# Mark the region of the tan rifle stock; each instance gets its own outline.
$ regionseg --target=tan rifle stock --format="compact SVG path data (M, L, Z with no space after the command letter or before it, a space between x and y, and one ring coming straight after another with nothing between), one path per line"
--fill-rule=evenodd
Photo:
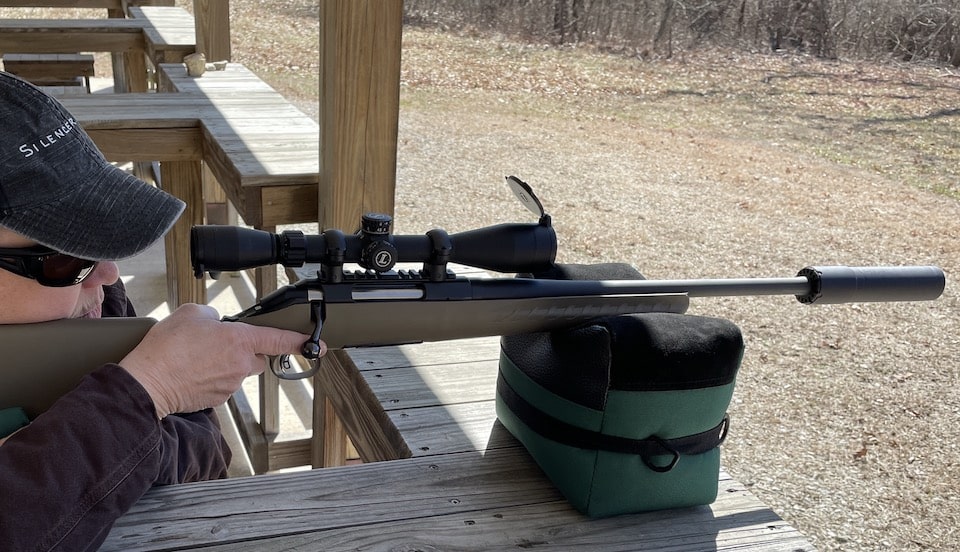
M762 295L794 295L803 303L936 300L944 290L945 276L937 266L911 267L807 267L797 277L744 279L575 281L503 278L483 279L453 278L440 282L407 282L393 279L326 284L318 279L307 279L274 291L249 309L225 319L316 334L332 349L385 345L546 331L582 324L600 317L639 312L686 312L690 297ZM140 342L155 320L143 318L76 319L34 324L0 326L0 352L4 357L0 391L0 408L22 406L33 416L47 408L89 372L106 363L119 361ZM317 325L317 313L322 313L322 328Z
M151 318L106 318L102 319L69 319L32 324L12 325L0 325L0 351L3 358L0 371L0 409L11 407L22 407L31 419L44 411L60 397L74 387L89 372L107 363L117 363L138 344L156 321Z

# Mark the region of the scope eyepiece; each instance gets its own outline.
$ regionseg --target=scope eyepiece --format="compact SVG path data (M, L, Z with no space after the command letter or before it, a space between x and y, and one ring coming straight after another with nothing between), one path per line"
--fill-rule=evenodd
M280 236L271 233L225 225L205 225L191 228L191 258L195 276L201 277L204 272L235 271L280 263Z

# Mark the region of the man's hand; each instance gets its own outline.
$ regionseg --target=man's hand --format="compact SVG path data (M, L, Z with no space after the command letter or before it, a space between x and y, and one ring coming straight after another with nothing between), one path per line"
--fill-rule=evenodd
M266 367L266 356L299 353L302 344L310 337L296 332L235 322L220 322L218 312L211 307L186 303L152 328L137 347L119 362L143 386L153 400L159 419L176 412L193 412L221 404L239 388L246 377L262 373ZM326 346L321 342L321 354L325 354Z

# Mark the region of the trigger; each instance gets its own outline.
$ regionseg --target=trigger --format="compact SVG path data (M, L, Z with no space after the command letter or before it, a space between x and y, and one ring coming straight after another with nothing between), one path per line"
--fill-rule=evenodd
M323 302L315 302L311 305L312 317L315 321L315 327L309 339L302 345L301 354L309 363L310 369L301 372L296 370L288 354L277 356L270 359L270 369L278 378L286 380L296 380L311 377L319 371L320 363L319 357L321 352L320 339L325 311Z
M279 378L286 379L291 375L295 373L291 362L289 353L275 357L271 357L270 364L271 371Z
M301 353L304 358L311 360L315 360L319 358L321 353L320 340L320 336L323 326L323 322L325 315L324 302L313 302L311 305L312 313L312 317L315 321L315 327L309 339L303 344Z
M270 366L271 370L279 379L288 380L297 380L311 377L317 373L319 369L319 360L308 360L310 369L301 372L296 370L290 359L290 355L286 354L277 356L270 358Z

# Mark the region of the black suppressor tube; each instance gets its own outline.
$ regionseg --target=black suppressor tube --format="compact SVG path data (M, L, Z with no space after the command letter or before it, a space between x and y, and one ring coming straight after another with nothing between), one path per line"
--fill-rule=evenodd
M945 276L942 270L934 266L898 266L876 267L811 266L801 270L798 275L807 278L810 284L810 292L805 295L797 295L797 299L802 303L835 303L932 300L941 296L945 286Z
M341 265L345 263L363 263L365 251L371 250L370 236L346 235L339 231L329 230L319 235L305 235L298 231L287 231L280 234L228 225L193 226L191 233L191 258L195 275L200 276L205 272L236 271L274 264L295 267L308 263ZM386 235L376 238L389 243L396 256L393 262L456 263L506 273L539 271L549 268L554 263L557 247L556 234L551 226L515 223L499 225L448 235L443 230L434 230L427 235Z

